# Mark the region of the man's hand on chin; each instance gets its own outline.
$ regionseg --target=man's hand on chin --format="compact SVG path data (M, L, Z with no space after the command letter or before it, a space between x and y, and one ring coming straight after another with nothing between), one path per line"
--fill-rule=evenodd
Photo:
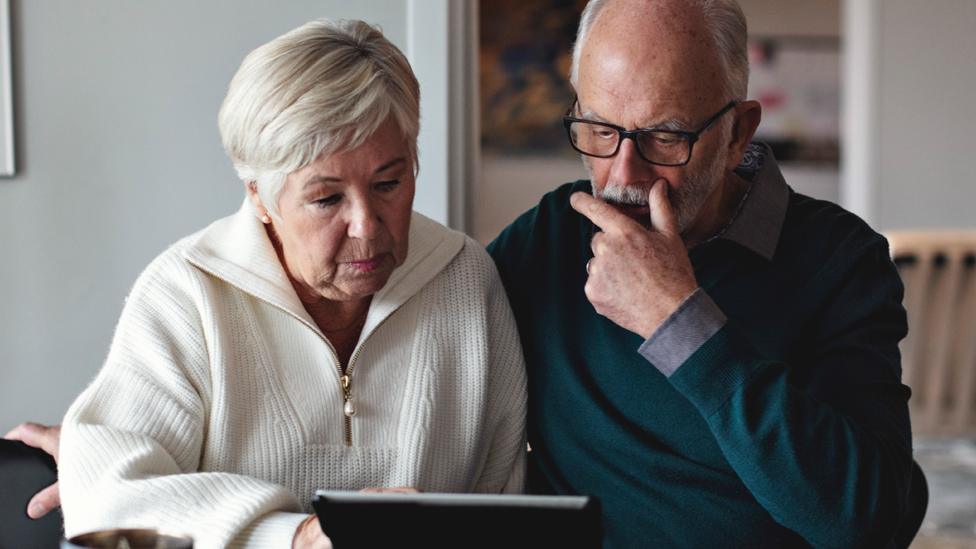
M624 328L647 340L698 286L684 243L678 230L674 212L667 197L666 182L658 179L649 192L650 230L605 202L583 192L574 193L570 198L572 207L603 230L592 237L591 246L594 256L586 266L588 277L584 290L587 297L598 313Z

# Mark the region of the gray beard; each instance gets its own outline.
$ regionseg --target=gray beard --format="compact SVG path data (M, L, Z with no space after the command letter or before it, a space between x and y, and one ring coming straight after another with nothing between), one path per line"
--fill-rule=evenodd
M674 211L679 232L683 234L693 225L699 214L704 203L723 179L724 166L720 155L716 155L697 171L689 172L679 188L669 187L668 196ZM602 190L598 190L593 185L593 196L611 204L647 206L649 193L654 182L638 184L622 184L609 180ZM584 155L583 162L592 180L592 171L588 159Z

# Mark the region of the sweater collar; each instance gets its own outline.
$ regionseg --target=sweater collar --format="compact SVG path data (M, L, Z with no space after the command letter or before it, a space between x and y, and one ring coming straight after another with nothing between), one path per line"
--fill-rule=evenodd
M253 296L284 310L321 334L319 329L298 297L280 262L262 223L255 216L247 198L235 214L217 221L191 237L184 250L184 256L191 264ZM361 337L367 335L406 301L418 292L450 263L464 246L464 235L442 226L417 212L413 212L410 225L408 254L403 264L393 271L385 286L373 296Z

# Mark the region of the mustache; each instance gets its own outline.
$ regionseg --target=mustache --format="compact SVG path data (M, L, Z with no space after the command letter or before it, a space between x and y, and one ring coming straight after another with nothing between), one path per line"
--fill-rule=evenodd
M593 196L611 205L630 206L637 206L641 207L648 206L648 197L651 187L645 188L634 186L609 184L601 190L593 188Z

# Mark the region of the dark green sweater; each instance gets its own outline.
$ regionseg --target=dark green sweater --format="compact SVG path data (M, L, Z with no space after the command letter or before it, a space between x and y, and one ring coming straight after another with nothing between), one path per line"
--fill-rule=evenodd
M698 282L729 320L668 379L636 351L644 340L598 315L583 294L592 224L568 206L571 192L591 189L585 180L548 193L535 208L520 217L489 246L504 283L519 326L529 377L530 489L537 492L595 495L604 507L605 547L885 547L905 507L911 464L911 438L907 407L908 389L901 384L898 342L906 333L901 282L888 256L887 242L860 219L837 206L783 190L785 213L769 259L728 238L715 238L690 251Z

